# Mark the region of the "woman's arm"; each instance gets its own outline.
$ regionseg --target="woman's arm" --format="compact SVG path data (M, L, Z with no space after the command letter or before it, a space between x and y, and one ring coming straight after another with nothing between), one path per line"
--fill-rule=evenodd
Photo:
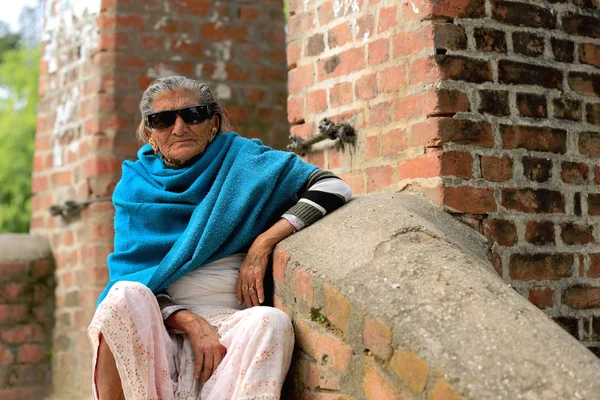
M163 321L166 321L170 316L178 311L187 310L186 306L179 305L175 303L167 292L164 290L155 295L162 315Z
M284 214L281 219L265 232L257 237L250 248L241 268L237 286L237 295L239 303L245 302L248 307L257 306L264 302L264 290L263 283L269 257L275 247L279 242L295 232L308 226L324 216L345 204L352 196L349 186L334 174L328 171L318 170L312 173L304 186L298 193L299 201Z
M305 184L298 193L299 201L285 213L282 217L295 227L295 231L305 228L318 220L327 214L332 212L343 205L352 198L352 193L349 186L332 172L319 169L312 173Z

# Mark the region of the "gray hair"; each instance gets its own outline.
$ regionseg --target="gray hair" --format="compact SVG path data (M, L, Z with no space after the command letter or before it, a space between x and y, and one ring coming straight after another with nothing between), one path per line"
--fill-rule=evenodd
M231 125L228 118L225 114L222 105L218 102L211 89L204 83L182 76L171 76L154 80L144 92L139 105L142 119L137 129L137 137L142 142L148 142L144 131L147 127L147 116L153 112L152 105L157 96L165 92L172 91L182 88L184 88L198 95L199 105L208 105L213 114L218 114L220 122L217 133L217 135L231 130Z

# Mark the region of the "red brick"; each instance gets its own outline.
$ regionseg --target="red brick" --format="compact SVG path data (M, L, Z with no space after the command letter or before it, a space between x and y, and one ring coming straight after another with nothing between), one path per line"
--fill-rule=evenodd
M551 10L523 3L517 3L501 1L495 1L492 5L492 15L495 20L504 23L517 26L526 26L534 28L542 28L553 29L556 25L556 14Z
M38 345L30 344L24 344L20 347L19 354L19 363L25 363L29 364L33 363L37 363L45 359L46 355L44 354L46 353L43 347Z
M600 254L590 254L590 266L587 273L587 276L591 278L600 278Z
M368 74L362 76L356 83L356 98L364 100L374 98L378 93L377 82L375 74Z
M318 389L322 389L327 390L336 391L340 390L339 377L329 377L319 369L319 367L313 363L309 363L308 368L306 382L308 389L313 390Z
M291 124L296 124L304 120L304 114L303 110L304 104L304 97L298 97L294 98L288 98L287 106L288 116L288 122Z
M293 290L293 293L296 299L301 300L307 303L310 308L312 306L314 294L313 283L312 275L307 271L303 269L295 269L292 274L291 286Z
M273 269L274 279L283 285L285 282L285 272L289 261L291 257L288 253L279 246L275 250L273 258Z
M290 69L294 69L296 65L301 56L301 47L302 45L300 40L296 40L288 43L287 48L287 64Z
M395 155L402 151L407 149L407 134L405 130L399 129L394 129L388 132L387 132L381 136L381 149L382 156L390 156Z
M27 274L29 270L29 263L25 261L0 261L0 281L9 280L14 280L23 276Z
M351 305L349 300L337 289L326 282L323 286L323 291L325 299L325 307L323 313L329 320L334 325L343 332L345 332L347 328L351 310Z
M301 90L308 88L314 84L315 79L314 70L314 66L311 64L303 66L301 66L293 69L289 71L288 78L288 86L290 94L292 94Z
M392 331L389 326L381 321L366 315L363 325L363 330L362 334L363 340L363 346L377 356L384 360L389 359L392 354Z
M502 206L508 209L526 213L565 213L565 201L563 195L559 192L546 189L535 189L525 188L521 189L507 188L501 188Z
M307 104L306 106L308 114L316 114L324 112L328 108L327 99L327 91L324 89L319 89L308 93L307 100Z
M253 6L250 6L242 5L239 10L241 20L254 21L260 18L261 14L261 9Z
M483 233L492 246L494 242L505 247L510 247L516 244L518 240L516 227L514 222L502 219L488 218L483 222Z
M351 41L352 41L352 28L348 22L344 22L333 27L328 33L328 44L331 49L342 46Z
M391 119L391 104L388 102L382 102L377 104L370 107L369 114L369 124L372 126L384 125L390 123Z
M540 246L550 244L555 244L555 232L554 223L551 221L528 221L526 225L526 229L525 236L527 242Z
M41 342L45 340L45 336L40 326L38 325L29 324L9 329L5 328L0 333L3 341L10 344L27 343L37 343Z
M469 153L454 151L447 151L442 154L441 175L444 176L453 176L459 178L469 179L472 175L473 158L471 154Z
M398 10L396 6L394 6L387 8L381 8L379 18L378 33L380 33L397 26L398 24L397 16Z
M419 51L434 47L434 31L432 26L425 26L413 31L401 32L395 35L392 40L393 46L393 54L394 58L405 57Z
M494 189L490 188L476 188L469 186L461 186L457 187L447 187L444 192L444 206L451 211L457 211L465 213L482 214L487 214L491 212L495 212L497 209L496 203L494 197Z
M579 152L584 155L595 158L600 156L600 136L595 132L582 132L579 136Z
M382 63L388 60L390 55L389 48L390 47L389 40L386 38L370 42L368 45L368 61L369 65L377 65Z
M564 96L553 100L554 110L554 117L558 119L564 119L574 121L581 121L582 117L582 107L581 102L575 99Z
M498 64L498 79L500 83L519 85L534 85L552 89L562 89L563 77L562 71L554 68L546 67L509 60L500 60Z
M336 337L328 333L323 333L319 331L307 321L297 317L294 322L297 346L318 361L327 370L343 374L347 372L352 356L352 349L345 343Z
M287 307L279 296L275 295L274 294L273 299L274 307L283 311L291 318L293 317L293 314L291 310Z
M305 123L294 125L290 128L291 134L292 135L298 136L304 139L306 139L315 134L317 133L316 128L314 124L312 123L306 123L305 121Z
M568 162L562 162L561 167L561 177L562 181L566 183L577 184L586 184L588 180L589 169L588 165L584 163Z
M379 136L371 136L366 138L365 145L365 149L364 153L366 159L371 159L375 158L379 156Z
M594 228L590 225L586 225L564 222L566 223L561 223L561 237L564 243L568 245L582 245L596 242L593 234Z
M595 44L587 43L582 43L579 47L579 59L581 63L592 65L600 68L600 46Z
M449 23L439 23L433 24L435 49L458 50L465 49L467 46L467 38L464 27Z
M600 38L600 26L599 22L598 17L578 15L566 15L562 17L563 29L568 33L577 36L585 36L598 39Z
M494 147L494 140L491 126L488 122L480 121L477 122L444 117L439 118L430 118L424 123L413 125L413 131L412 140L408 145L424 145L428 147L439 147L448 142L452 142L460 144L488 147Z
M4 346L0 343L0 366L10 365L14 360L14 356L12 352L9 348Z
M339 54L335 55L323 60L319 61L318 66L318 80L321 81L328 79L346 75L363 69L365 65L365 49L361 47L347 50Z
M442 151L430 151L423 156L403 161L398 168L398 180L420 178L429 178L441 176L441 165Z
M397 390L394 384L381 372L378 369L369 359L365 363L365 368L363 378L362 387L367 400L380 400L384 399L389 400L402 400L403 398Z
M480 157L482 177L487 180L495 182L503 182L512 178L512 160L509 156L497 157L484 155Z
M365 193L364 173L342 173L337 175L345 182L349 185L354 195L361 194Z
M318 14L321 27L322 26L327 25L331 20L335 18L335 16L333 10L333 3L331 2L325 2L318 7Z
M568 78L568 82L571 89L578 93L583 95L590 96L600 97L600 86L596 83L600 81L600 74L595 74L580 72L570 72Z
M596 166L594 170L594 178L595 176L594 182L598 185L600 185L600 166Z
M392 92L400 89L406 86L406 71L404 65L400 65L398 66L393 66L384 70L380 72L381 92L386 93ZM376 89L372 96L377 94Z
M475 40L477 50L481 52L507 53L507 47L505 35L503 31L485 27L483 28L476 28L473 35Z
M435 58L430 56L426 58L419 58L410 62L408 76L410 85L416 86L417 85L442 81L442 74L437 63Z
M352 83L340 83L331 88L330 93L330 102L332 107L337 107L339 106L351 104L353 99L352 92Z
M533 151L542 151L562 154L566 153L566 144L567 134L565 130L545 127L524 126L514 125L501 125L500 129L503 136L504 148L509 149L524 148Z
M572 254L557 253L555 252L550 254L511 254L509 264L510 278L523 281L538 280L557 280L571 276L571 268L575 259Z
M576 285L564 290L562 298L564 304L574 309L580 310L583 309L592 309L600 307L600 288L583 285Z
M553 306L554 290L547 288L545 289L529 289L529 301L536 306L542 310Z
M489 61L482 60L460 56L448 55L439 55L435 57L442 79L446 80L467 81L465 82L480 83L489 82L493 81L493 74Z
M11 322L20 322L24 321L27 317L27 308L23 305L10 305L0 304L0 321Z
M394 171L392 167L388 166L383 166L379 167L374 167L366 169L367 177L367 191L372 192L389 186L393 183L393 179Z

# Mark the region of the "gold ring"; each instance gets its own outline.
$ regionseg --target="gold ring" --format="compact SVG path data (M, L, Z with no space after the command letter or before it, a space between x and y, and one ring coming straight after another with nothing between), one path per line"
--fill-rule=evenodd
M248 291L248 293L252 294L256 293L255 292L254 288L250 288Z
M242 286L241 284L241 289L243 293L248 292L249 289L247 285L243 284Z

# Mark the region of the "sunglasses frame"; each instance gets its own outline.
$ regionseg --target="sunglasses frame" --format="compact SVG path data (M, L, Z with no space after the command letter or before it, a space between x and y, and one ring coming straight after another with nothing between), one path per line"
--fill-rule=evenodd
M186 124L191 125L198 124L203 122L209 119L214 115L211 113L210 106L204 105L199 105L197 106L191 106L173 110L167 110L155 112L147 115L146 121L146 125L152 129L166 129L171 127L175 124L177 115L181 117ZM194 108L204 109L206 118L196 122L188 122L181 113ZM167 126L161 127L156 127L155 123L151 122L151 117L160 115L161 114L174 114L173 123Z

